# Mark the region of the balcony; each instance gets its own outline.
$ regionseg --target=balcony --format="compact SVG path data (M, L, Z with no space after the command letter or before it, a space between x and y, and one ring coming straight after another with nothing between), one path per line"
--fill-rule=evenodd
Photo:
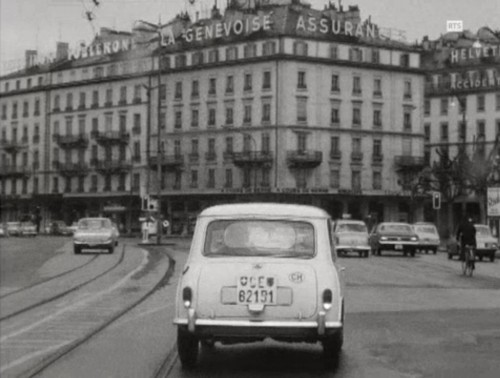
M14 153L19 151L20 150L28 147L28 142L27 138L23 138L20 140L5 140L5 139L0 142L0 146L5 152L10 153Z
M69 135L53 134L53 141L57 143L60 147L64 149L79 148L86 148L89 143L89 139L87 135L83 133L81 133L74 135Z
M423 156L422 156L400 155L402 156L395 156L395 160L394 160L396 167L397 170L418 170L422 169L425 165L425 161L424 156Z
M130 139L130 133L125 131L108 131L104 132L96 131L92 131L91 134L92 138L96 140L99 144L104 146L108 145L119 144L128 144Z
M161 157L161 164L164 169L172 171L179 170L183 169L184 163L184 159L183 155L177 154L178 155L165 155ZM158 163L158 156L151 156L149 159L149 165L151 169L157 169Z
M362 152L351 152L351 162L360 163L364 160L363 159L364 156Z
M54 164L56 169L60 172L61 175L67 177L80 176L84 176L88 174L89 169L87 164L82 162L77 163L73 163L67 162L68 163L59 162L56 164Z
M27 177L31 175L31 170L25 166L7 164L3 165L4 164L0 165L0 177L3 178L11 177L14 178Z
M382 165L383 159L383 154L373 154L372 157L372 164L375 165Z
M322 161L322 151L308 150L296 150L294 151L287 151L287 164L289 168L314 168L320 165Z
M234 157L234 152L230 151L227 151L223 152L223 160L226 162L232 161Z
M246 166L265 165L269 165L272 163L273 159L272 153L269 151L244 151L242 152L238 152L233 154L233 161L235 165L241 167Z
M190 164L191 163L198 163L199 161L199 154L197 153L190 153L188 156Z
M342 156L342 152L339 150L332 150L330 153L330 159L333 160L341 160Z
M123 160L97 160L96 158L93 162L97 171L103 174L110 174L125 173L130 171L132 165L129 161Z
M205 160L208 162L215 162L217 159L217 154L214 152L206 152L205 155Z

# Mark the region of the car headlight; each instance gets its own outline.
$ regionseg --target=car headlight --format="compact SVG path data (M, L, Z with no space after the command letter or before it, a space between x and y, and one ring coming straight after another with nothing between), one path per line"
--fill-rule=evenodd
M381 236L380 239L381 241L385 241L389 239L385 236Z
M418 239L418 237L414 236L413 236L409 239L412 241L417 241Z
M497 248L497 244L495 243L487 243L485 244L486 248Z

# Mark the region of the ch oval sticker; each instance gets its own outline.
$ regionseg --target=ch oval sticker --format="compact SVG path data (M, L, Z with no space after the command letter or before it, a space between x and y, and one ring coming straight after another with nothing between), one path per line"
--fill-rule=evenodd
M304 276L302 272L294 272L289 275L289 277L290 281L294 283L301 283L303 282L305 277Z

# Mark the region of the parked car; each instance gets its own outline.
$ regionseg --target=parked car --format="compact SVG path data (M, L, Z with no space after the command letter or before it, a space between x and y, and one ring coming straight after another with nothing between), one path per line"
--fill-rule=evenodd
M436 227L433 223L422 222L418 222L413 224L413 230L418 238L416 249L420 251L425 251L426 254L430 251L435 255L440 244L440 239L439 234Z
M389 250L401 252L406 256L409 254L413 257L415 256L418 238L410 224L402 222L383 222L375 226L370 236L370 242L372 254L381 256L383 250Z
M476 257L481 261L485 257L489 258L491 262L494 262L496 258L496 253L499 247L497 240L492 234L490 229L488 225L482 224L475 224L476 232ZM456 240L448 246L448 258L451 259L455 256L459 257L460 249Z
M6 225L2 224L0 224L0 237L4 237L8 236L7 229Z
M67 227L68 229L71 233L72 234L74 234L78 227L78 222L74 222L69 226Z
M15 221L11 221L13 222L7 222L6 224L7 234L10 236L19 236L20 234L21 226L21 222Z
M31 222L21 222L19 234L21 236L30 236L34 237L37 236L38 233L35 224Z
M333 229L334 239L336 252L339 256L350 252L353 253L357 253L361 257L368 257L370 252L369 237L368 231L366 225L363 221L346 219L341 219L334 222Z
M182 367L189 368L196 364L199 344L213 346L215 342L228 343L239 343L261 341L268 338L286 342L321 342L326 363L335 363L342 346L344 313L342 269L338 266L331 233L332 227L330 216L322 210L311 206L276 204L261 204L236 204L215 206L204 210L197 219L189 255L178 284L174 322L177 326L177 346Z
M113 225L110 219L106 218L83 218L78 222L78 226L73 236L74 253L77 254L81 253L83 249L107 249L109 253L114 253L114 248L118 243L118 234L117 230Z
M46 233L53 235L65 235L65 236L74 234L73 233L73 231L68 227L64 221L60 220L51 221L49 225L46 229Z

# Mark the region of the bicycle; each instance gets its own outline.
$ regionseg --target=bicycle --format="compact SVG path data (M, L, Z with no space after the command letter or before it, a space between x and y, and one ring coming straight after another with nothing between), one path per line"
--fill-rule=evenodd
M463 275L465 275L472 276L475 268L475 254L474 247L470 245L466 245L465 248L462 261L462 269Z

